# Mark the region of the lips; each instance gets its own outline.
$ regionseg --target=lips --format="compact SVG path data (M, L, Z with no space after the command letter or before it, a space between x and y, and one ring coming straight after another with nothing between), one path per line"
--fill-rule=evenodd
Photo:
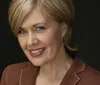
M39 48L37 49L32 49L31 48L30 53L32 57L37 57L43 54L45 49L46 48Z

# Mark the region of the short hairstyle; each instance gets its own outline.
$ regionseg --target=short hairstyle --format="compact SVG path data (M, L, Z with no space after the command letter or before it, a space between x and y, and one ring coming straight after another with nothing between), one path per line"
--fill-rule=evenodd
M64 40L66 48L69 48L67 49L71 51L75 51L77 50L76 47L72 46L71 43L71 39L72 21L74 18L74 7L72 1L73 0L12 0L11 4L10 5L8 13L9 17L9 21L11 28L12 31L15 35L15 37L21 24L26 16L38 5L40 6L43 11L44 14L52 19L57 21L58 22L65 22L68 26L68 33L69 34L65 35Z

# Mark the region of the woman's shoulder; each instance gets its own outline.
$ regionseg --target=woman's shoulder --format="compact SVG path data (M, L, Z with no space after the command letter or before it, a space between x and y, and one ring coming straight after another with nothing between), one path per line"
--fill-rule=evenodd
M18 63L15 63L7 66L6 69L12 69L10 70L16 69L14 70L18 69L27 68L29 66L30 62L22 62Z
M20 77L23 70L27 70L30 69L31 63L29 62L20 62L22 63L18 63L12 64L7 66L3 72L1 81L1 85L4 85L4 83L10 83L6 85L15 85L16 82L19 82ZM34 69L33 66L32 68Z
M87 65L86 63L84 72L89 74L93 74L100 77L100 71L98 70L97 70L89 65Z
M22 62L13 64L7 66L4 71L6 70L8 74L9 73L13 74L13 72L16 73L20 73L21 70L27 68L28 68L30 63L28 62Z
M78 58L76 58L73 63L71 67L66 75L66 81L64 82L70 82L74 84L72 85L76 85L75 83L77 82L77 85L96 85L100 85L100 72L95 69L87 64L85 62ZM69 84L67 85L71 85L72 84Z
M100 72L91 66L87 64L82 61L84 65L84 66L81 72L79 73L78 74L79 79L80 77L80 82L78 82L82 85L89 85L87 84L92 85L100 85ZM84 84L81 84L82 83Z
M94 68L89 65L85 64L85 66L84 70L81 74L80 76L84 79L82 80L86 80L89 81L87 82L92 81L90 82L97 81L94 83L99 82L100 85L100 72Z
M81 59L81 61L84 65L82 69L81 75L86 77L90 76L88 77L95 78L99 78L100 81L100 71L98 70L97 70L83 61Z

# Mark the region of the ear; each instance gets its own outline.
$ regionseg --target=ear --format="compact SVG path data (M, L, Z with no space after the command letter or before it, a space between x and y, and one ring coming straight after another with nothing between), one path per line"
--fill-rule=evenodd
M68 27L66 23L62 22L64 23L61 23L61 27L62 37L64 37L68 31Z

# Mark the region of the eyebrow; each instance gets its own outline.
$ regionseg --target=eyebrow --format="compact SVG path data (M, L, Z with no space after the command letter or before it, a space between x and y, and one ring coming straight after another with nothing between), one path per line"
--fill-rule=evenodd
M37 23L33 25L32 26L32 27L36 27L38 25L44 25L42 24L46 25L46 23Z
M41 23L37 23L31 26L32 27L37 27L35 26L42 24L40 25L44 24L46 27L46 23L44 22L45 23L41 22L43 23L39 22ZM26 26L25 28L20 26L19 29L26 29Z

